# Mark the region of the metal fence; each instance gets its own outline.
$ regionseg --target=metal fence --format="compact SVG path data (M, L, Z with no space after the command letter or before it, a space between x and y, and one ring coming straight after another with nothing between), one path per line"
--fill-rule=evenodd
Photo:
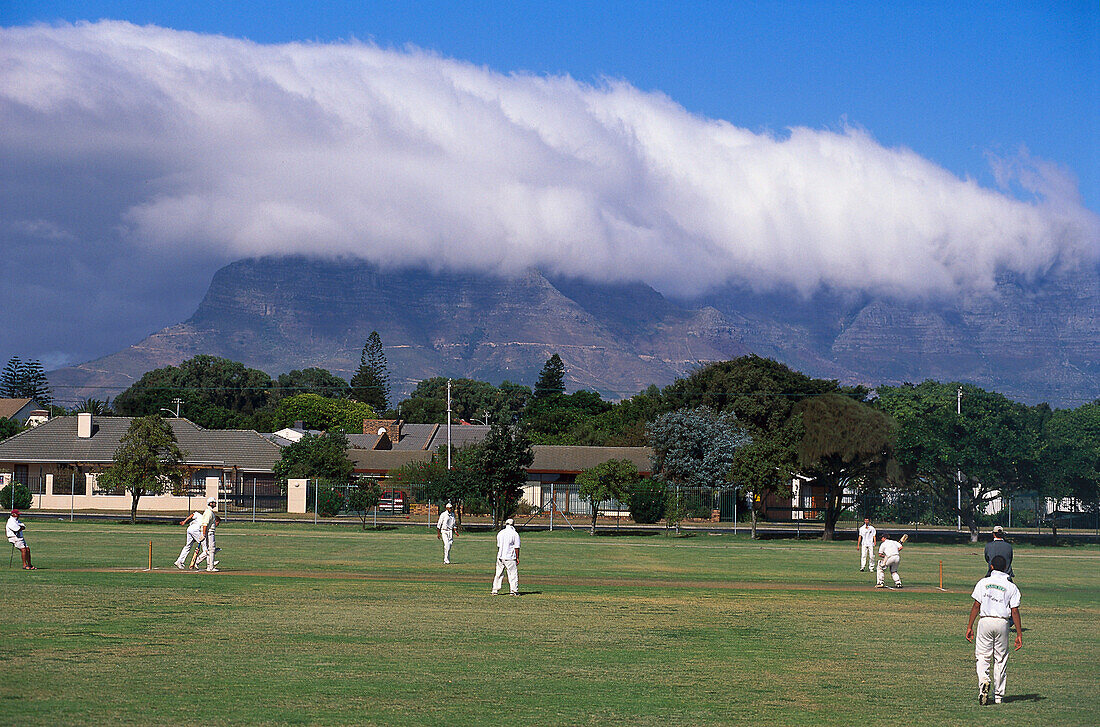
M220 487L220 493L223 504L223 512L228 516L252 513L253 519L257 513L286 513L288 509L287 495L285 487L276 481L273 475L265 477L259 476L239 477L235 479L223 480Z

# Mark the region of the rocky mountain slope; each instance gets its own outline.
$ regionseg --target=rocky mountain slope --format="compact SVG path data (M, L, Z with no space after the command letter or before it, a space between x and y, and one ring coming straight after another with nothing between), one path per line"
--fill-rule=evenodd
M653 383L663 385L700 364L753 352L778 359L809 374L874 385L932 378L973 382L1026 402L1071 406L1100 397L1100 276L1094 268L1065 273L1036 285L1005 278L992 293L948 304L915 304L862 296L822 294L810 300L731 287L688 301L674 301L642 284L604 284L553 278L534 271L513 279L471 273L383 269L361 261L327 261L299 258L263 258L238 261L217 272L201 305L189 320L158 332L125 350L88 363L51 372L51 383L79 395L103 397L107 387L124 388L146 371L204 353L227 357L272 373L318 365L350 379L369 332L377 329L386 348L395 396L409 392L419 379L439 375L532 384L545 360L556 351L567 364L569 388L593 388L610 397L628 396Z

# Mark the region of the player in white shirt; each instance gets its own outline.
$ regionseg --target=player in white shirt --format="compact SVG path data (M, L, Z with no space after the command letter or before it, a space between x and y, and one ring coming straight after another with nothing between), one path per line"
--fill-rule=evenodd
M520 537L514 527L514 520L510 518L505 521L505 527L497 534L497 563L496 572L491 593L497 595L502 584L503 573L507 572L510 589L510 595L518 596L518 565L520 545Z
M37 568L32 565L29 547L26 543L23 533L25 526L19 519L20 511L13 508L6 523L6 536L8 540L14 547L20 551L23 564L23 569L32 570Z
M181 570L186 570L186 566L187 558L190 553L192 545L201 545L202 537L201 521L203 513L196 510L183 520L179 524L187 526L185 545L175 562L175 566Z
M860 556L860 571L870 571L874 570L875 558L875 547L877 532L875 527L870 524L869 518L864 518L864 524L858 529L857 546Z
M895 588L902 588L902 582L898 570L900 562L900 552L904 546L899 542L894 540L887 534L883 534L878 550L879 558L876 571L876 588L885 588L885 571L889 569Z
M448 502L444 511L440 513L437 523L437 538L443 541L443 564L450 564L449 555L453 542L455 530L455 517L453 513L453 507L452 503Z
M1013 624L1016 630L1015 650L1022 648L1022 627L1019 609L1021 595L1017 586L1008 578L1006 558L999 555L992 558L992 574L978 581L972 593L973 602L965 636L968 641L974 641L979 688L979 704L988 704L992 686L993 702L1002 703L1006 690L1009 635L1009 623ZM978 616L977 639L973 639L974 634L973 623ZM993 672L992 684L989 675L991 659Z
M214 542L215 517L218 503L214 497L207 500L207 507L203 514L201 519L202 539L203 545L207 558L207 572L217 572L216 564L214 559L216 550Z
M208 538L203 539L201 542L202 547L200 552L196 553L196 557L194 563L194 567L198 568L203 559L207 559L207 539L213 547L215 554L222 549L216 546L216 528L220 525L221 519L216 513L209 529L208 534ZM216 569L220 561L214 560L213 564Z

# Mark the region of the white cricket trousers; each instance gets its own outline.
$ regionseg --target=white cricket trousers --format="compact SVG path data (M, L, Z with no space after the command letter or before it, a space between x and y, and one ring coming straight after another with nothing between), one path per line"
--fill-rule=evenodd
M203 542L204 554L206 555L207 563L207 569L211 571L214 567L215 556L216 552L215 537L215 528L208 528L207 534L205 539Z
M1007 663L1009 651L1009 620L996 617L983 617L979 619L975 640L975 653L979 685L989 680L990 661L992 657L993 675L993 693L994 701L1001 701L1005 695L1007 676Z
M449 555L453 542L453 530L445 529L440 529L441 536L443 544L444 560L445 564L449 563Z
M860 568L862 571L865 567L869 571L875 570L875 561L876 555L873 541L870 543L863 544L859 546L860 554Z
M193 532L189 529L186 534L186 543L179 556L176 562L179 565L185 565L187 557L193 544L197 545L202 543L202 538L201 533Z
M876 572L877 584L884 585L885 577L885 570L889 570L895 585L900 585L901 579L898 573L898 568L900 561L900 556L894 555L883 560L878 563Z
M498 558L495 576L492 589L493 594L499 592L505 571L507 571L507 575L511 594L518 594L518 569L516 559L504 560Z

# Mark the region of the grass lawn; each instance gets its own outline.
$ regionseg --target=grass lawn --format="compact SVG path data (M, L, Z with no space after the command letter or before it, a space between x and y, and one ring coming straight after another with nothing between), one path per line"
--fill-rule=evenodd
M362 532L347 527L226 523L218 532L223 573L180 573L171 564L183 543L182 527L31 520L27 532L38 571L4 570L0 578L0 718L8 724L227 724L832 725L879 722L901 725L1096 725L1100 708L1100 547L1018 548L1013 565L1022 591L1025 648L1010 658L1007 703L978 707L972 646L962 639L973 583L985 573L980 546L908 544L902 555L903 591L873 591L873 576L858 572L855 544L748 540L745 536L615 537L563 532L522 534L521 597L489 596L495 549L491 534L460 535L449 566L442 566L440 545L426 528ZM155 571L145 573L149 542L153 542ZM948 593L936 590L941 559Z

